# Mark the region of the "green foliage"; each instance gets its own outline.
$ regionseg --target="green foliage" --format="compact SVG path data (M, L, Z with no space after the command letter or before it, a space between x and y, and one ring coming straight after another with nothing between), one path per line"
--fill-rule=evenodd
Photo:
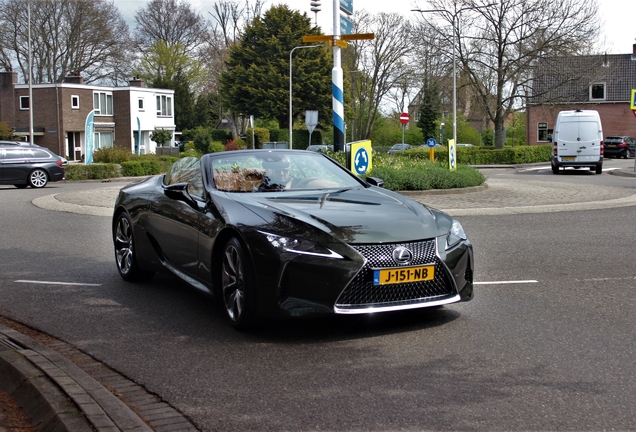
M67 180L79 180L102 179L121 177L121 169L120 165L113 163L95 163L90 165L78 164L71 164L65 167L65 173L64 175Z
M219 141L223 143L225 143L228 139L232 139L232 134L230 130L223 129L219 129L211 128L210 131L212 140L215 141Z
M438 139L439 131L437 119L441 117L441 94L438 86L436 82L427 80L427 82L422 90L423 94L422 101L419 112L419 119L416 126L421 129L423 141L424 142L430 137Z
M552 145L542 145L538 146L529 146L507 147L503 149L496 149L492 147L456 147L457 164L476 165L507 164L516 164L546 162L550 161L552 150ZM409 157L417 160L429 158L429 149L425 148L417 148L406 151L404 157ZM435 161L446 163L448 162L448 153L446 147L441 148L436 148L434 153Z
M121 164L122 162L131 160L135 155L130 150L117 147L111 147L109 148L101 148L96 150L93 154L93 161L96 163L110 163Z
M270 132L268 129L264 128L255 127L252 134L252 129L248 129L246 134L247 136L246 143L249 149L250 148L262 149L262 142L271 142ZM253 134L254 136L255 143L252 142L252 136Z
M179 42L171 44L164 40L158 39L148 50L144 51L140 60L137 66L134 70L134 74L139 76L147 82L152 84L156 81L174 81L179 74L183 80L190 85L197 87L203 82L203 67L201 62L188 55L186 47L183 43Z
M212 136L211 129L203 127L198 127L194 132L192 140L194 144L194 148L199 152L203 154L207 153L210 145L213 140Z
M171 130L159 129L154 129L150 136L150 139L155 142L159 146L163 146L171 141L173 132Z
M138 160L134 161L128 161L121 164L122 171L122 176L128 177L129 176L143 176L159 174L163 172L160 164L155 160Z
M10 128L8 123L6 122L0 122L0 139L5 140L11 140L13 137L14 131Z
M207 153L212 153L225 151L225 146L223 143L216 141L210 143L208 149Z
M422 161L417 164L413 164L409 167L400 169L387 166L374 167L369 174L369 176L378 177L383 179L385 188L396 191L409 190L419 190L442 189L460 188L480 185L484 183L485 179L483 174L471 167L467 166L459 165L456 171L450 171L446 165L427 161Z
M312 26L311 18L284 5L276 5L247 25L239 42L231 47L226 70L220 77L220 93L229 107L236 112L261 118L275 118L281 130L288 125L289 115L289 58L291 50L296 47L305 45L302 40L303 35L320 35L320 28ZM315 49L302 49L293 53L292 77L293 119L309 109L317 109L323 113L332 113L331 78L332 61L330 49L318 44Z

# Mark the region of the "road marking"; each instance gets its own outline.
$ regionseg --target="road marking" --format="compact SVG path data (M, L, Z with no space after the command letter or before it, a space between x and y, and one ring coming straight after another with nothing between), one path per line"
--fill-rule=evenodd
M84 286L100 286L103 284L81 283L63 282L45 281L23 280L17 280L13 282L20 283L42 284L59 285L63 285Z
M475 282L472 284L477 285L498 284L519 284L534 283L538 283L538 281L536 280L521 280L517 281L495 281L479 282Z

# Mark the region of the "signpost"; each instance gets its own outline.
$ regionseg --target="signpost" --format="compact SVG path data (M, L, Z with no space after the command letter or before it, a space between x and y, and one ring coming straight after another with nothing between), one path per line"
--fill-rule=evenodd
M429 157L431 161L434 161L434 149L437 143L435 139L433 138L428 138L426 143L429 148Z
M402 149L402 153L404 153L404 132L406 124L410 123L409 122L409 114L404 112L400 114L400 121L402 124L402 145L403 143Z

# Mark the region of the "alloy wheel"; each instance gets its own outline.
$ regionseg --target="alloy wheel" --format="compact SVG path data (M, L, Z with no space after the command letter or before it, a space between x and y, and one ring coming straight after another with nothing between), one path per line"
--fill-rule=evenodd
M34 188L40 188L46 185L48 181L48 177L45 171L41 169L36 169L30 173L29 177L29 181L30 185Z
M228 315L232 321L237 321L242 317L244 306L244 285L243 264L241 254L238 249L231 243L226 246L223 259L222 272L222 292L224 304Z
M115 248L116 260L119 271L124 275L130 273L133 263L133 240L131 226L128 219L123 215L119 217L116 227L115 238Z

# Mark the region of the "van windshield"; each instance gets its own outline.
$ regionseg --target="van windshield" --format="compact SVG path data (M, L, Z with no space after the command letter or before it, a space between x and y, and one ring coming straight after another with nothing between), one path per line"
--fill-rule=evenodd
M559 133L559 139L562 141L577 141L579 138L584 141L588 141L595 140L598 135L598 123L593 121L581 121L577 122L568 122L563 124Z

